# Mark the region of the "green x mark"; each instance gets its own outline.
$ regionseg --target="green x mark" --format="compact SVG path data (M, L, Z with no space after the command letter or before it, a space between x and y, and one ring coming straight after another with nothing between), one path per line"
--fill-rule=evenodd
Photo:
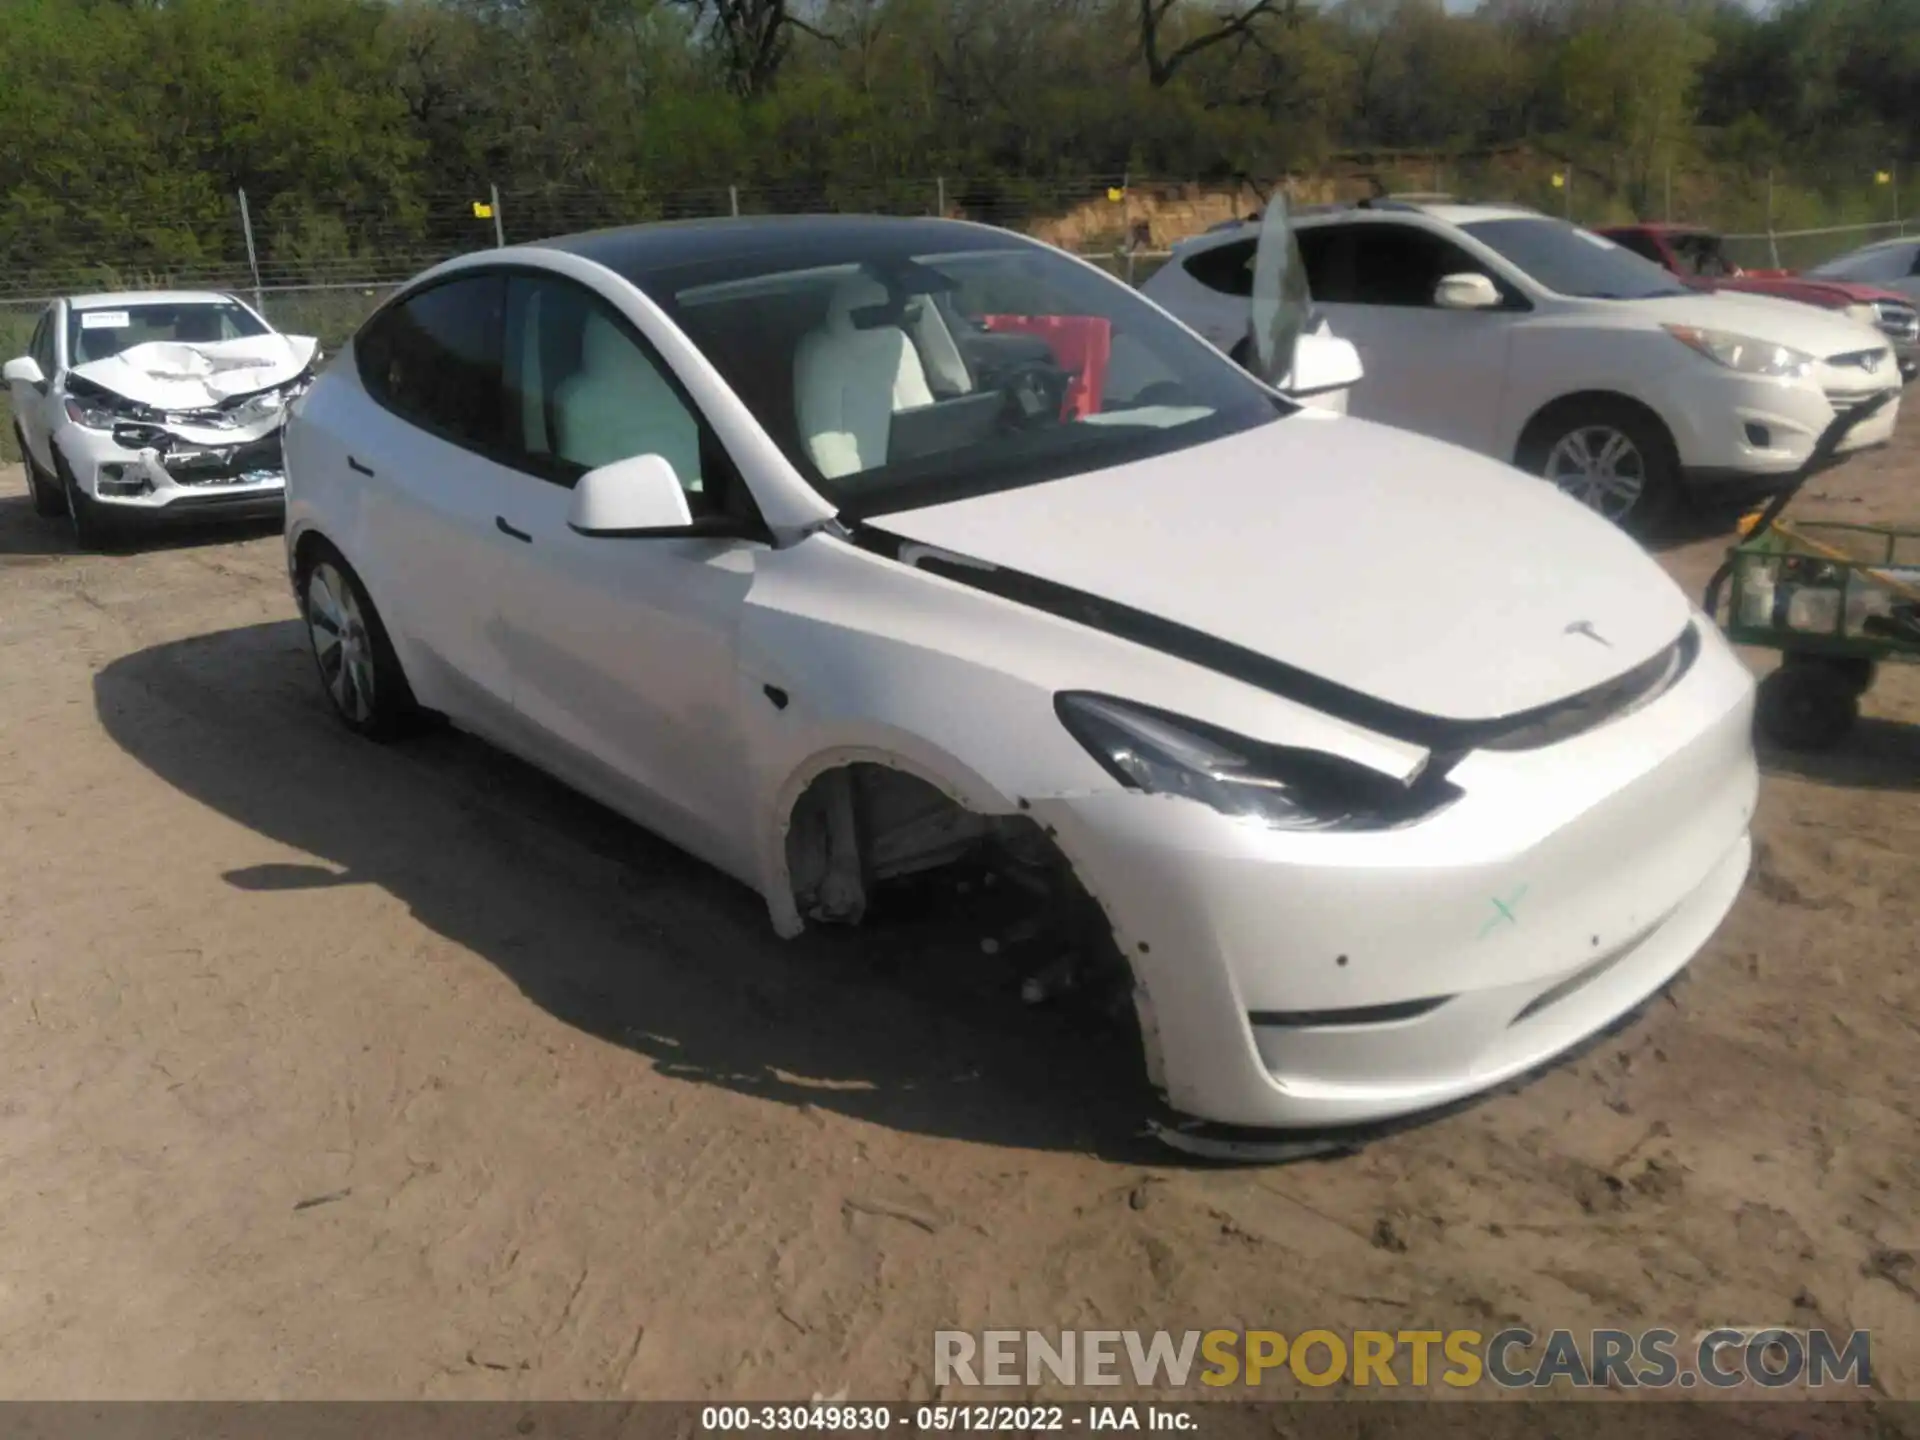
M1495 912L1482 927L1479 937L1484 939L1495 929L1504 923L1509 924L1517 924L1516 908L1529 889L1527 884L1523 884L1504 900L1496 897L1491 900Z

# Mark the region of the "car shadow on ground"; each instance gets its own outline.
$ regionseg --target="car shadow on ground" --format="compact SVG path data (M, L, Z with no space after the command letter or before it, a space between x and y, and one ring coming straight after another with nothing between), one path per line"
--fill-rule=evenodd
M125 530L111 538L98 553L107 558L252 540L281 532L284 523L278 517L233 521L173 522ZM65 516L49 517L37 515L27 495L0 497L0 556L29 558L80 554L71 527Z
M1792 777L1841 788L1920 792L1920 725L1867 716L1858 721L1851 733L1832 752L1812 753L1789 751L1761 740L1759 746L1763 771L1770 776Z
M491 747L443 728L385 747L345 733L325 707L297 621L240 628L154 647L111 662L95 677L96 710L107 732L128 754L184 793L260 834L316 857L318 863L258 865L226 874L227 883L254 893L372 883L403 899L419 922L498 967L536 1004L578 1029L646 1055L661 1074L912 1131L1024 1148L1097 1152L1116 1158L1172 1158L1141 1132L1150 1101L1136 1061L1108 1030L1069 1008L1021 1006L1016 984L980 951L981 933L949 918L877 931L812 932L789 944L776 939L756 893Z
M442 727L386 747L350 736L325 708L299 623L285 620L155 646L111 662L95 678L96 709L107 734L133 758L189 796L258 833L320 860L251 866L224 874L225 883L255 893L376 884L406 903L417 921L496 966L529 998L564 1023L647 1056L660 1074L917 1133L1027 1149L1089 1153L1117 1162L1181 1166L1332 1158L1411 1126L1423 1126L1529 1084L1540 1070L1477 1097L1384 1125L1286 1138L1288 1147L1231 1155L1181 1154L1159 1142L1146 1122L1172 1120L1146 1086L1133 1033L1073 1004L1027 1007L1018 1000L1020 974L984 953L972 901L947 896L878 927L811 930L792 943L775 938L760 896L635 825L489 746ZM1541 1070L1571 1063L1639 1018L1638 1008Z

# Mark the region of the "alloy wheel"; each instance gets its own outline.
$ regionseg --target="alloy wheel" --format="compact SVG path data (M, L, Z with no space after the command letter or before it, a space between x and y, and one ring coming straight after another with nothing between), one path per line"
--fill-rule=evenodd
M1544 473L1562 492L1582 502L1612 521L1621 521L1636 508L1648 485L1648 473L1645 458L1631 437L1615 426L1601 424L1578 427L1561 437L1548 452Z
M373 649L354 587L331 562L322 561L314 567L308 582L306 611L311 640L323 680L330 696L341 714L354 724L363 724L373 715L374 699Z

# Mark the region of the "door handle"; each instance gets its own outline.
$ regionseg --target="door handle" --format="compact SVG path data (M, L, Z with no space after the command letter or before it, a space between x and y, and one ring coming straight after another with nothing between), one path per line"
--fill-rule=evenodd
M504 534L526 543L532 543L532 536L510 525L504 517L496 516L495 523L498 530Z
M375 474L374 470L351 455L347 455L346 461L348 468L352 471L366 477L372 478Z

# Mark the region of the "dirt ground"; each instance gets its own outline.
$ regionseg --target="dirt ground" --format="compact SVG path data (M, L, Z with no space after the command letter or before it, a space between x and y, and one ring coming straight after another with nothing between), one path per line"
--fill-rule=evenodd
M1103 1053L1061 1016L1019 1004L918 947L775 941L756 897L520 766L453 734L381 750L330 721L295 621L277 534L212 532L90 558L30 512L17 466L0 473L0 1394L9 1397L928 1397L937 1327L1670 1327L1770 1323L1872 1328L1880 1389L1920 1400L1920 669L1886 674L1846 752L1816 766L1768 759L1755 874L1729 923L1676 986L1613 1038L1523 1087L1332 1162L1225 1170L1181 1166L1142 1142ZM1920 520L1920 414L1910 408L1897 446L1815 482L1805 509ZM1697 591L1725 544L1721 532L1665 551L1671 569Z

